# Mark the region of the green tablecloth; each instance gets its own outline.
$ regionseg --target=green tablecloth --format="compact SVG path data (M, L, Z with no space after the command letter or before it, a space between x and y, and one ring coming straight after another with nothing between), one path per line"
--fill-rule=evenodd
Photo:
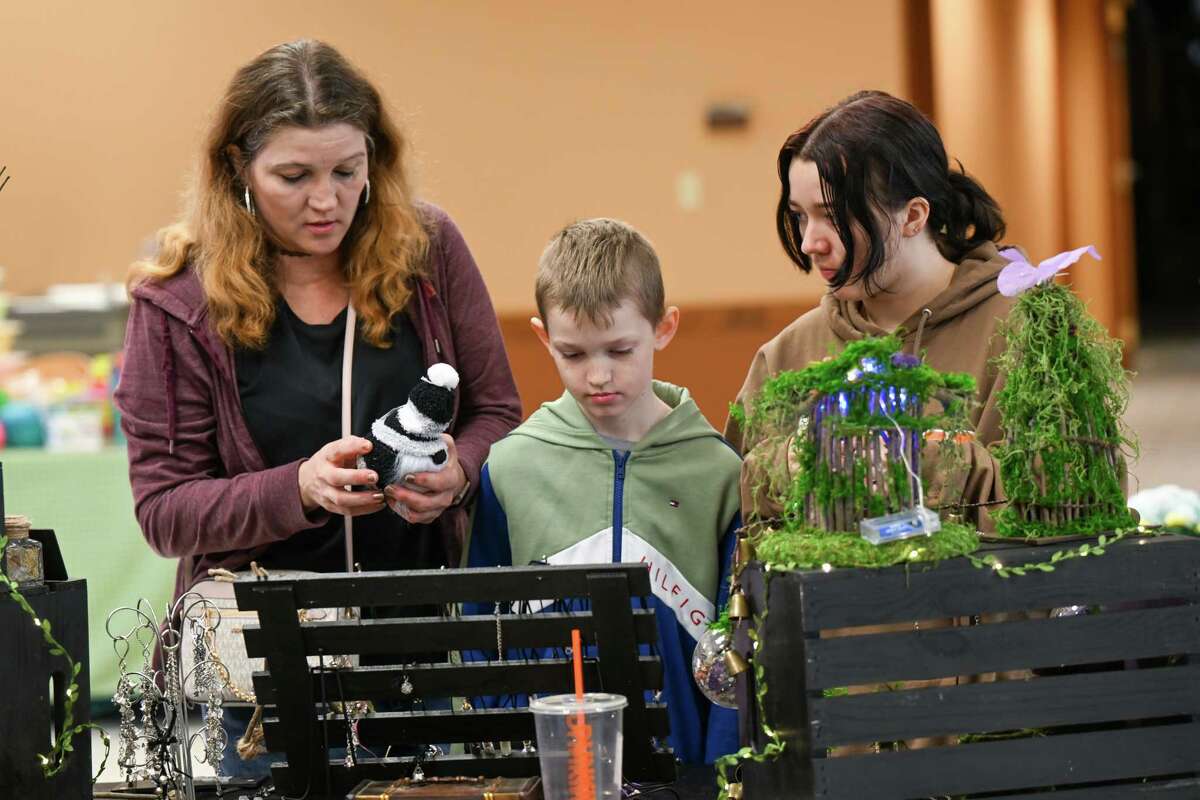
M89 624L89 653L93 702L100 704L110 701L117 682L117 662L113 647L105 631L106 617L117 606L135 604L138 598L146 598L161 618L172 593L176 561L157 556L144 540L135 518L124 445L107 448L99 453L48 453L42 450L14 448L0 451L3 468L6 513L28 515L34 527L54 529L69 577L87 579Z

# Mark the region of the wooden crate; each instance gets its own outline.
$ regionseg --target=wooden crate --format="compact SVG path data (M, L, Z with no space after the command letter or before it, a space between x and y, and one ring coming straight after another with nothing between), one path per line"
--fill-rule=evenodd
M1002 578L958 558L932 566L768 573L752 563L742 577L755 615L761 617L759 659L767 686L761 713L786 742L782 756L771 762L746 762L742 771L745 798L845 798L849 800L905 800L934 797L974 797L1060 800L1130 798L1200 798L1200 539L1179 537L1122 540L1103 555L1060 562L1054 571ZM740 687L743 740L749 736L760 750L767 741L753 697L753 669ZM1006 565L1046 561L1057 547L998 546L991 550ZM1038 734L960 743L959 736L1032 730ZM1074 605L1098 607L1094 614L1050 618L1049 609ZM942 736L954 744L918 749L888 744ZM953 678L1021 670L1020 679L991 682ZM830 636L837 629L890 625L889 630L853 634ZM947 685L913 689L902 682L948 678ZM828 691L870 685L883 690L845 695ZM748 646L744 630L738 644Z
M61 798L90 797L91 759L91 731L75 736L66 769L51 780L44 779L37 755L50 751L53 736L62 729L65 695L71 678L66 660L51 654L39 628L35 627L26 612L16 605L5 590L0 593L0 694L4 706L0 716L0 798L20 798L24 800L57 800ZM50 581L42 587L22 592L41 620L50 620L53 635L82 667L78 678L79 698L74 707L75 723L89 722L90 695L86 580Z
M629 701L623 712L623 775L637 781L668 782L677 778L674 754L657 743L670 733L666 704L645 700L645 691L662 689L663 671L658 655L641 655L638 647L657 641L656 613L645 604L651 590L647 566L633 563L357 573L239 581L234 586L240 609L259 612L259 624L244 627L249 656L265 657L270 670L254 674L256 698L265 705L264 729L267 748L287 758L271 768L276 787L288 796L341 797L362 780L390 780L411 775L416 763L411 755L387 757L389 747L408 750L431 743L517 742L510 755L447 754L420 764L426 776L520 777L539 774L539 756L520 751L521 741L537 739L532 713L525 707L425 709L425 700L483 695L552 694L573 691L571 657L534 657L545 648L563 648L575 628L595 654L584 657L584 689L624 695ZM381 758L361 756L351 766L327 752L347 740L344 717L324 713L332 702L364 699L378 703L422 701L410 710L369 712L358 721L359 735ZM332 621L298 621L297 609L345 607L389 608L388 617ZM330 670L309 666L308 655L382 656L387 663ZM448 651L498 651L502 634L505 660L427 661ZM574 610L519 613L523 604L572 597ZM463 603L462 615L443 617L429 607ZM515 609L492 612L495 603L515 604ZM395 616L405 609L418 609L422 616Z

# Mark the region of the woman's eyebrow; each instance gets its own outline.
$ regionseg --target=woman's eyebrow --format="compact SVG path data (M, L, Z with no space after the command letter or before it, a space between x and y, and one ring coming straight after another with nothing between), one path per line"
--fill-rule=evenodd
M272 169L298 168L301 169L311 169L313 165L303 162L291 161L277 164L272 166ZM336 162L340 165L353 161L357 161L366 157L366 152L359 152Z

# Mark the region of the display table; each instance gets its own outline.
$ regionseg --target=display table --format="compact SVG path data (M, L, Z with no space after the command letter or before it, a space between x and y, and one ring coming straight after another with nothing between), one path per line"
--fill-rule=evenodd
M678 781L671 785L671 792L664 791L659 794L664 797L674 797L680 800L716 800L717 790L712 766L699 765L685 765L680 767ZM94 788L94 797L104 800L126 800L132 796L145 796L148 800L154 796L152 787L147 784L139 784L138 788L132 790L122 783L109 782L96 784ZM211 780L197 785L197 798L217 797L215 790L210 786ZM263 800L283 800L283 796L277 793L270 793L264 796ZM312 794L308 800L322 800L318 794ZM231 794L226 787L224 796L228 798ZM341 796L329 800L342 800ZM247 796L252 792L243 791Z
M96 453L51 453L38 449L7 449L0 452L3 465L6 513L27 515L35 528L54 528L69 577L87 579L90 665L93 703L108 703L117 684L117 665L114 650L105 630L106 617L114 608L146 598L160 616L172 593L176 561L155 555L143 538L135 517L124 446L113 446Z

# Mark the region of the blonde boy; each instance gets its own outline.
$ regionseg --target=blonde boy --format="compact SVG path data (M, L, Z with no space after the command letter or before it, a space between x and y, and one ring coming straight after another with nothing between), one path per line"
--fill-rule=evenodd
M653 379L654 354L669 345L679 325L679 309L666 306L658 258L648 241L627 224L611 219L591 219L569 225L551 240L540 260L535 293L539 315L530 324L552 358L566 391L558 400L547 403L491 450L481 481L468 556L470 566L552 563L642 562L648 564L652 583L674 751L684 762L707 762L737 747L735 714L708 704L692 682L690 662L695 643L724 601L739 515L740 459L702 415L686 389Z

